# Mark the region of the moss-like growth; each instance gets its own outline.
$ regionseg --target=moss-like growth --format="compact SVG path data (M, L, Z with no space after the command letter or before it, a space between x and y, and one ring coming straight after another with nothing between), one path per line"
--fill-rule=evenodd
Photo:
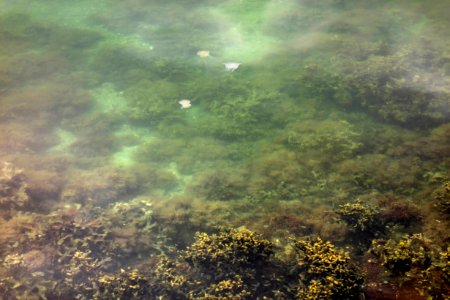
M413 230L417 226L421 226L423 219L423 212L419 207L409 200L396 196L388 194L384 195L379 195L376 199L376 204L379 210L379 218L378 222L380 226L385 226L399 225L403 226L408 229Z
M115 83L121 88L129 87L131 85L137 82L143 78L149 78L143 75L152 75L149 72L150 68L149 63L143 56L146 57L137 50L125 45L119 44L109 43L98 48L95 55L91 58L90 67L94 70L103 78L108 81L111 81ZM151 76L150 78L156 78L155 76Z
M152 203L150 199L146 197L139 197L123 202L117 202L109 206L104 215L106 219L110 222L111 233L111 237L118 246L129 249L128 252L130 256L137 255L151 251L159 254L165 250L163 245L155 240L154 233L158 230L156 222L153 217L153 212Z
M310 120L289 124L283 135L283 140L288 147L304 155L325 161L333 161L340 160L351 157L362 145L359 140L360 134L354 126L345 120L336 120L312 121Z
M179 110L179 106L177 102L181 99L178 90L177 85L168 81L162 80L154 82L143 80L125 91L124 95L130 106L130 110L128 117L133 120L146 124L156 124L164 118L166 118L172 115Z
M267 136L275 126L286 123L285 119L279 118L279 113L283 104L291 100L288 96L275 90L269 90L265 85L259 86L253 82L251 84L248 77L243 78L241 75L225 76L221 75L220 81L215 78L203 78L199 81L194 81L188 85L188 93L194 95L201 103L205 110L201 117L195 122L199 130L207 134L223 140L254 140L260 137Z
M261 201L271 200L275 201L284 200L294 200L304 195L318 193L323 187L320 178L320 173L316 173L317 169L312 166L316 162L306 161L302 161L304 157L300 157L296 152L284 149L278 150L272 150L261 156L252 163L252 171L249 188L250 193L249 198Z
M226 93L220 98L210 103L208 108L212 114L207 124L199 123L203 130L218 138L227 140L244 139L252 140L265 135L271 130L266 125L277 110L277 106L283 98L281 94L269 91L252 90L249 86L241 95L234 95L231 93Z
M298 288L296 296L300 299L357 299L361 292L363 277L356 267L352 262L348 253L337 249L329 242L318 238L311 241L303 240L292 240L297 262L296 266L299 276L300 285Z
M450 182L446 182L442 188L438 189L435 193L435 204L438 209L442 212L446 214L450 214Z
M123 170L119 168L109 167L103 167L90 170L74 170L67 183L63 189L60 197L65 201L69 201L81 203L92 202L98 205L105 205L117 201L119 197L135 193L139 186L137 175L129 170Z
M0 18L0 40L4 46L0 51L0 54L4 49L15 51L14 46L28 46L32 45L37 46L43 46L47 44L49 36L50 36L52 31L50 27L40 24L33 20L29 14L13 12L5 13L3 12Z
M421 138L417 138L412 142L408 144L409 150L412 148L417 155L421 157L421 158L439 160L450 155L450 124L447 123L442 125L431 130L427 136Z
M245 181L245 177L237 171L234 171L225 169L218 171L206 171L199 174L198 178L194 179L191 189L194 194L202 197L208 200L218 200L222 201L233 200L241 198L244 196L246 188Z
M267 94L254 91L246 91L246 95L226 97L223 99L214 102L210 109L215 114L217 119L213 126L209 129L215 136L227 139L240 138L244 137L249 138L256 135L259 136L264 133L261 128L262 122L269 114L268 108L271 98L276 99L273 95L267 95Z
M410 194L416 191L420 182L419 180L422 171L422 165L421 161L414 157L395 158L380 154L369 154L360 156L354 159L345 160L336 167L337 171L342 177L338 179L341 185L346 185L345 181L350 185L349 189L356 189L362 191L373 190L377 190L383 193L394 191L399 194Z
M4 162L0 167L0 204L1 212L0 216L7 217L9 218L11 213L18 209L21 210L25 208L29 205L31 201L30 197L27 193L28 184L25 179L25 175L23 174L23 170L17 168L9 162Z
M403 41L402 45L396 45L399 40L398 31L391 28L388 23L375 26L383 32L371 39L363 35L358 38L357 34L345 35L341 33L336 35L320 38L314 50L320 58L306 65L295 80L298 87L294 88L294 92L311 94L324 101L332 101L346 108L353 107L361 107L379 118L414 127L420 126L427 127L448 122L449 118L449 109L447 101L450 92L448 85L448 64L442 60L442 55L448 47L449 42L444 40L437 34L433 34L426 38L415 37ZM334 31L344 24L348 31L353 28L340 19L339 24L331 23L330 31ZM378 22L373 20L364 20L362 27L371 22ZM400 25L397 18L395 27L399 29L406 25ZM325 58L327 54L334 58L331 63ZM386 38L386 42L381 41Z
M433 45L425 46L421 43L404 46L391 55L370 56L366 60L354 63L343 61L343 70L346 74L343 81L348 84L351 97L360 100L359 104L371 112L384 119L392 120L412 126L428 126L448 121L449 110L445 100L449 94L449 90L445 85L446 79L441 76L433 76L433 71L437 74L443 72L441 65L434 62L428 61L427 57L431 56L428 52L439 52L442 47L449 47L442 45L437 46L435 41L427 41L435 44Z
M112 82L121 89L125 89L130 87L145 78L149 80L157 80L182 81L194 75L197 70L189 61L176 55L171 56L171 54L152 51L142 40L133 40L133 37L128 41L126 37L122 40L111 40L97 48L96 52L90 62L91 69L98 73L99 77ZM172 47L175 44L171 43Z

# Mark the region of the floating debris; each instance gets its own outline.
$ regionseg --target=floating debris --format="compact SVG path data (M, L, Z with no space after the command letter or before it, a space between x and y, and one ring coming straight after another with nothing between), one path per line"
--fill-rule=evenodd
M227 71L231 71L232 72L239 68L239 67L241 63L233 62L225 62L227 63L223 63Z
M201 58L205 58L210 56L210 51L206 50L200 50L197 52L197 56L199 56Z
M183 99L178 102L181 106L181 109L186 109L191 107L192 105L190 100L186 99Z

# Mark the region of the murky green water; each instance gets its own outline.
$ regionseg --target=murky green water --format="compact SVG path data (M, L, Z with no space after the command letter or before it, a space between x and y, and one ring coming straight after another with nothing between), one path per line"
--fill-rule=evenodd
M110 0L88 1L0 1L0 299L363 299L444 299L450 291L449 245L450 179L450 45L447 1L344 1L275 0L179 1Z

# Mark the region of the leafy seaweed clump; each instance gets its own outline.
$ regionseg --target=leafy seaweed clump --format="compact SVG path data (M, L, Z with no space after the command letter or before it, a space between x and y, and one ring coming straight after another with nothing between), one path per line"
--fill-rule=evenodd
M377 209L373 206L368 205L363 203L359 199L353 203L346 203L340 206L338 210L336 211L338 215L340 215L341 219L349 225L351 231L362 232L368 230L370 231L376 223L376 216L378 213Z
M450 182L446 182L442 188L435 192L435 199L436 203L435 204L438 209L442 212L446 214L450 214Z
M195 237L196 241L186 250L186 260L193 265L208 272L214 267L216 268L215 272L220 269L222 272L233 271L237 271L242 268L246 268L258 266L262 266L273 253L273 247L270 241L264 239L259 235L247 229L223 229L217 234L209 235L205 233L197 233Z
M221 228L218 233L210 234L197 232L194 243L184 251L182 251L179 259L161 258L157 266L155 274L155 288L159 291L158 295L163 295L172 299L253 299L258 296L265 295L272 298L276 290L282 289L278 285L284 277L282 269L277 266L271 258L274 253L274 248L271 242L262 238L262 236L245 228L235 229Z
M412 286L422 294L435 299L446 299L444 296L449 294L450 278L450 247L440 248L431 241L421 234L415 234L408 236L404 236L400 241L388 240L374 240L370 252L376 256L380 264L389 270L395 280L399 281L399 285L407 283Z
M409 271L413 268L427 269L431 263L431 250L429 246L429 241L422 236L417 234L410 237L404 238L397 242L392 240L384 241L373 241L373 245L371 251L373 253L381 259L381 264L395 274L403 274Z
M328 241L324 241L318 237L316 240L304 240L292 239L293 247L296 253L296 266L300 283L297 289L296 297L299 299L357 299L361 293L362 285L364 280L362 275L351 261L349 254L347 252L336 249L332 243Z

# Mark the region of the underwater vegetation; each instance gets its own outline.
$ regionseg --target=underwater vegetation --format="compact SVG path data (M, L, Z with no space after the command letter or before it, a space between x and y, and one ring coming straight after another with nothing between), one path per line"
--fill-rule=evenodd
M242 198L246 193L246 186L244 183L245 173L235 169L231 170L224 169L219 172L215 171L208 171L202 172L198 175L197 179L193 181L191 189L193 193L208 200L217 200L224 201Z
M297 266L297 270L301 286L297 288L296 299L357 299L361 291L361 286L364 280L362 273L351 263L349 254L343 251L337 249L329 242L325 242L319 238L315 240L308 241L302 240L293 240L293 248L296 254Z
M436 203L435 204L438 209L445 214L449 214L450 212L450 183L446 182L442 188L438 189L435 193L435 199Z
M336 211L342 220L350 226L350 231L366 231L369 227L370 231L374 231L372 227L376 225L376 216L379 212L375 207L365 204L358 200L353 203L346 203L340 206L338 210Z
M400 281L402 285L407 285L417 290L422 295L430 297L434 299L445 299L449 291L448 286L450 278L449 267L449 248L442 248L435 245L428 239L419 233L413 235L404 237L398 241L388 240L374 240L371 248L370 253L374 254L379 263L387 269L394 276L389 280L396 280Z
M207 226L213 233L197 232L190 243L189 231L185 231L187 246L173 247L173 238L182 238L178 229L201 221L193 210L187 208L179 222L163 216L160 204L155 206L150 198L137 197L120 202L120 194L100 197L116 200L111 203L105 202L93 192L83 200L65 200L78 202L82 204L67 204L51 212L33 212L34 208L21 200L34 201L33 197L27 194L26 177L20 176L23 171L5 162L2 171L2 205L5 209L0 220L2 227L1 292L9 297L63 297L75 294L77 299L100 299L106 297L131 298L174 297L182 299L252 299L256 297L278 297L292 299L343 299L356 299L363 293L371 293L363 287L365 266L352 259L359 251L345 252L331 243L313 235L311 229L296 232L311 235L309 240L279 235L269 239L244 227L235 229L223 227L217 229ZM388 269L396 276L408 273L419 291L433 295L444 294L448 281L445 248L418 234L397 243L390 240L372 240L370 265L377 264ZM412 205L394 197L378 197L372 207L360 201L341 205L337 212L348 225L350 234L365 232L367 238L374 237L366 230L370 227L374 230L382 224L404 225L421 219ZM390 285L400 287L404 281L401 277L392 281ZM309 226L307 221L298 220L302 227ZM278 220L271 226L283 226ZM123 261L132 267L123 269ZM216 213L209 207L209 214ZM387 234L380 229L383 238ZM396 210L402 206L402 213ZM409 208L411 218L406 212Z
M340 205L335 211L341 221L345 223L347 228L347 232L345 238L346 242L353 246L355 251L360 251L360 255L369 248L374 239L389 236L394 231L398 233L402 232L406 233L415 232L422 225L423 215L417 207L405 199L395 197L391 195L367 195L352 202L347 202Z
M100 279L106 277L114 270L120 271L121 267L120 261L133 260L150 249L158 254L168 251L163 240L162 229L157 227L152 218L152 206L148 199L137 198L127 202L117 202L102 210L89 205L85 208L80 205L67 205L55 211L50 215L23 211L7 220L3 215L1 220L4 235L8 230L13 234L20 232L18 240L3 240L2 245L1 290L3 296L12 298L59 297L74 297L78 299L100 299L103 292L98 284L104 282ZM133 236L142 238L130 240ZM31 224L40 224L37 227Z
M91 202L98 206L110 203L114 200L117 200L126 195L132 194L133 191L138 189L140 184L135 173L127 173L126 171L109 167L100 167L92 170L74 170L73 175L65 184L60 196L65 201L69 202L82 203Z
M292 239L292 254L277 259L273 256L277 251L273 244L251 231L244 228L238 229L221 229L218 234L197 233L195 242L182 254L182 259L174 262L164 258L158 266L157 272L161 284L166 285L166 291L170 295L190 299L251 299L257 297L277 297L293 299L347 299L357 299L361 291L363 277L357 269L350 261L348 254L336 249L330 242L324 242L319 238L315 241L311 241ZM187 261L190 268L183 266L183 260ZM286 268L293 269L286 275ZM208 286L205 281L214 282ZM186 271L190 276L183 275Z
M349 227L350 232L353 234L358 232L376 236L377 235L385 233L386 228L401 225L410 229L421 224L423 216L418 207L406 199L387 194L385 195L375 195L366 195L352 202L348 202L341 205L336 209L336 213L339 215L340 219L346 223Z
M447 5L444 1L256 1L148 1L141 0L81 1L76 3L64 1L2 1L0 9L0 299L393 299L445 299L449 293L450 105L450 70Z
M422 167L422 163L414 157L407 157L397 158L382 154L369 154L360 156L355 159L346 160L336 166L338 173L342 176L342 180L353 186L356 191L363 189L364 190L391 191L401 194L409 194L415 191L420 183L420 176L423 172Z
M3 165L0 171L0 205L2 212L2 217L9 217L18 209L20 209L30 205L30 198L27 193L28 186L23 175L22 170L17 168L10 163L6 162L3 162Z
M428 41L428 47L425 41L395 50L390 53L371 53L359 60L355 60L351 52L344 53L348 41L344 39L338 47L343 47L336 52L343 50L342 54L331 67L323 65L319 62L310 62L299 75L298 81L305 81L309 83L303 87L307 93L319 95L324 101L331 101L344 107L361 108L382 119L392 121L407 126L431 127L448 121L449 113L446 101L449 94L446 83L447 64L443 67L441 63L428 59L434 51L436 41Z
M250 231L245 229L237 230L223 230L217 235L212 235L197 233L195 242L188 248L185 256L187 261L206 272L212 267L218 268L222 269L225 274L231 271L238 269L252 267L261 267L265 262L273 253L272 247L270 242ZM228 267L233 270L227 270Z
M283 139L288 147L307 156L309 155L327 157L332 157L336 160L341 160L353 156L362 145L359 141L360 134L354 126L345 120L334 120L329 119L319 122L310 120L301 122L291 123L287 126Z

